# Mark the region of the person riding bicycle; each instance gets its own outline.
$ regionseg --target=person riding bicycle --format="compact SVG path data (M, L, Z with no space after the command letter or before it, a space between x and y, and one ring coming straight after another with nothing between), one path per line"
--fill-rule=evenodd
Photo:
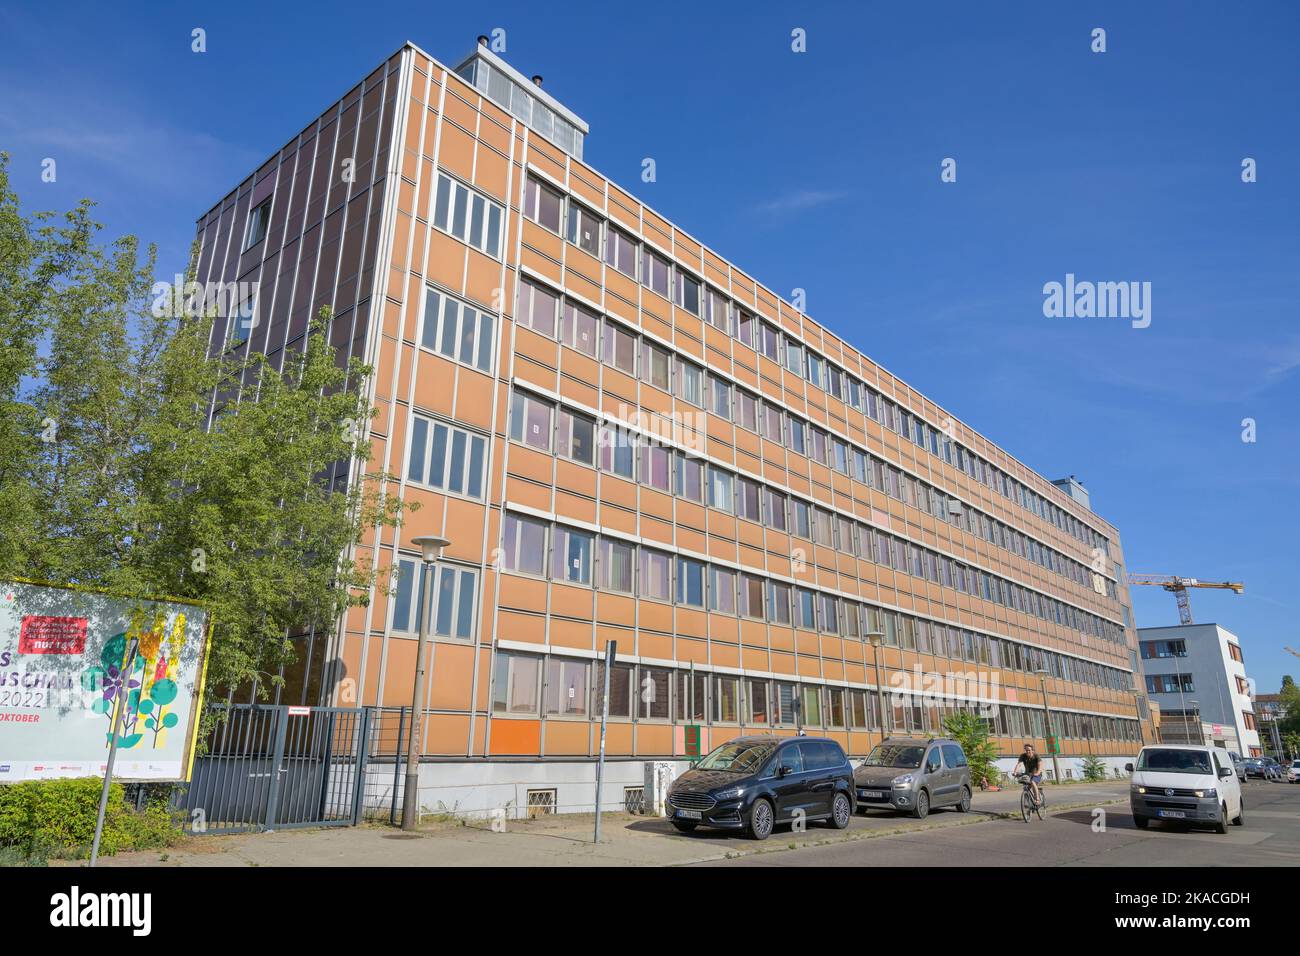
M1041 759L1037 754L1035 748L1030 744L1026 743L1013 772L1013 776L1017 776L1022 772L1030 776L1030 787L1032 796L1036 804L1041 803L1041 795L1039 791L1039 785L1042 779L1041 768Z

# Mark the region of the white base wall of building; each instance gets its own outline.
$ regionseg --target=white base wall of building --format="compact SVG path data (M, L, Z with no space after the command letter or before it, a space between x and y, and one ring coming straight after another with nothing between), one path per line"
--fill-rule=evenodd
M530 793L539 810L547 806L550 813L595 813L596 761L526 761L422 762L419 773L421 817L445 815L471 819L527 819L530 809ZM621 811L627 808L633 790L638 804L644 797L647 780L647 765L657 768L661 790L666 791L666 783L691 766L689 760L619 760L605 762L601 803L603 811ZM368 765L365 789L365 812L386 814L392 804L395 784L399 815L405 769L395 782L393 763Z
M1106 767L1107 779L1127 778L1130 774L1125 769L1126 764L1136 762L1136 749L1133 754L1123 755L1099 755ZM1061 775L1064 780L1084 780L1084 758L1077 756L1058 756ZM1039 752L1045 779L1051 780L1054 776L1053 756ZM998 758L997 764L1000 770L1009 775L1015 767L1019 756Z

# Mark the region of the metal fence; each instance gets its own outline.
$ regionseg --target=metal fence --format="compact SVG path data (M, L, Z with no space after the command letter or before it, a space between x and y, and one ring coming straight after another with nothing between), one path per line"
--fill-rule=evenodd
M372 709L249 705L221 706L201 756L196 759L191 781L181 800L187 832L221 833L301 827L356 825L364 811L367 763L372 754Z

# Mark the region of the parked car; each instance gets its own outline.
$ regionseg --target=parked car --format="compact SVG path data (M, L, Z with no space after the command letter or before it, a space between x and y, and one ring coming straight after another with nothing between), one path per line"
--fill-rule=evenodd
M1145 830L1153 819L1190 825L1211 823L1218 833L1226 833L1229 820L1238 827L1244 825L1244 804L1241 787L1227 750L1220 747L1197 745L1147 745L1140 751L1136 764L1127 764L1126 769L1131 772L1130 803L1135 826Z
M1238 753L1229 751L1230 755L1237 776L1240 783L1245 783L1247 778L1244 759Z
M878 744L853 774L859 807L891 809L898 813L908 813L917 818L924 818L933 807L952 806L963 812L970 810L972 789L970 768L960 744L954 739L898 737L887 739Z
M1300 782L1300 758L1291 762L1286 771L1286 780L1290 783L1296 783Z
M1282 779L1281 768L1273 758L1261 757L1252 757L1245 760L1247 776L1258 777L1265 780L1276 779Z
M673 782L667 795L668 816L678 831L691 832L699 825L744 832L756 840L766 839L776 825L802 818L810 822L824 820L839 830L847 827L856 808L852 766L840 745L829 739L811 737L746 736L723 743Z

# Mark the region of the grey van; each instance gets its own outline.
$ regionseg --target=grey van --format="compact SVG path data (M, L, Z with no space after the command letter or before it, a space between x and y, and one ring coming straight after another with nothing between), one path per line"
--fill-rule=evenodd
M858 807L887 809L909 814L919 819L927 816L932 807L952 806L964 813L971 807L971 773L963 750L957 741L949 738L890 737L879 743L853 774Z

